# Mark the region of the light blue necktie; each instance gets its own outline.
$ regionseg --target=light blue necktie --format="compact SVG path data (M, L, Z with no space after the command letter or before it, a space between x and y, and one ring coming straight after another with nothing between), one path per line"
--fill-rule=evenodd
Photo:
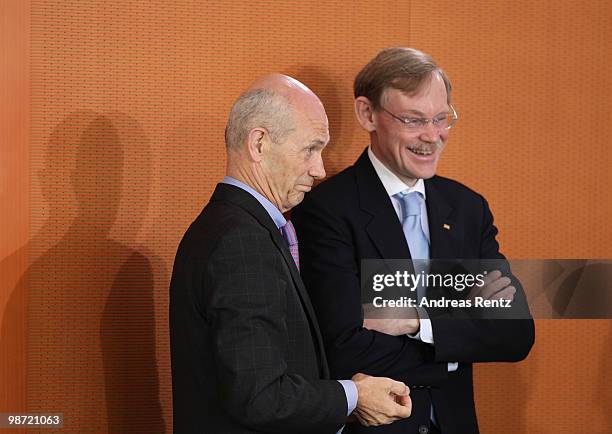
M412 259L429 260L429 242L422 228L421 219L421 212L424 199L420 192L414 191L408 193L407 190L398 193L393 196L400 200L402 215L402 226L409 248ZM418 261L418 263L414 263L415 273L419 273L423 271L427 274L428 268L425 261ZM426 287L419 285L417 288L417 295L419 302L425 295ZM437 425L433 404L430 410L430 417L434 424Z
M421 212L424 199L420 193L416 191L411 192L403 191L394 195L399 201L401 205L403 231L407 240L411 256L413 260L418 259L425 260L429 260L429 242L422 228L421 221ZM419 261L415 266L415 272L419 273L423 271L427 272L424 261ZM420 285L417 289L418 301L425 295L425 288Z
M420 193L415 191L409 193L403 191L394 195L400 202L402 210L402 225L404 233L408 243L412 259L429 259L429 243L421 225L421 210L424 200Z

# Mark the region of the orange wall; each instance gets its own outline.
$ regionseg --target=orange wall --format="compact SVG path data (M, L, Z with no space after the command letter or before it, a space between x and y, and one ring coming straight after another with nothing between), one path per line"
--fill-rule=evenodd
M28 241L30 232L29 228L30 146L30 83L29 79L30 49L30 3L12 0L0 2L0 228L0 412L25 411L25 346L26 326L25 293L14 289L28 267L28 252L23 247Z
M332 141L324 155L329 175L352 163L368 141L352 116L352 77L380 48L393 45L414 46L432 54L451 77L460 122L453 132L439 171L470 185L488 198L500 229L503 251L511 258L612 258L612 228L606 221L612 210L608 192L612 186L611 122L612 102L612 5L608 0L527 2L375 1L155 1L9 0L1 3L0 126L0 213L2 217L0 309L0 410L64 411L66 432L99 431L160 432L171 431L171 393L167 320L167 289L175 250L184 230L204 205L224 171L223 127L232 101L253 78L277 70L295 76L318 93L329 111ZM478 366L476 372L477 404L483 433L543 433L608 432L612 424L611 321L540 321L537 325L537 343L525 363Z

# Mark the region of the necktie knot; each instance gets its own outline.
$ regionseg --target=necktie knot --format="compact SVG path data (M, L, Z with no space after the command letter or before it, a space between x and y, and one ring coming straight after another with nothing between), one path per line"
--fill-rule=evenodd
M421 216L421 206L423 199L420 193L416 191L409 192L405 191L401 191L395 195L400 201L402 208L403 220L408 216Z
M415 191L409 192L405 190L393 196L399 200L402 214L402 226L409 248L412 259L429 259L429 242L424 232L421 219L422 215L422 207L424 203L424 199L420 192Z
M291 221L287 221L285 225L280 228L283 236L287 242L289 246L297 245L298 244L297 235L294 227Z
M297 235L294 227L291 221L287 221L287 223L283 226L280 229L282 235L286 241L289 248L289 250L299 271L300 266L299 261L299 255Z

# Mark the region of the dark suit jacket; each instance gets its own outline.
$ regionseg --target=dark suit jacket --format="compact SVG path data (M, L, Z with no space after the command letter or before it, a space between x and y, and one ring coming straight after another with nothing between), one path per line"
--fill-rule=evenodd
M364 329L360 292L360 260L367 258L381 259L410 258L410 253L400 222L389 198L365 151L355 165L319 185L292 214L300 243L302 275L319 320L332 375L346 377L356 372L392 377L412 386L413 413L411 417L388 426L377 428L377 432L392 433L409 433L426 432L430 419L430 409L432 400L439 424L444 434L466 434L478 432L473 395L471 362L498 361L517 361L526 357L534 341L533 320L454 320L452 311L431 319L435 346L404 336L396 337ZM492 215L484 198L466 187L452 180L437 176L425 181L426 197L430 234L430 258L473 258L504 259L499 250ZM514 304L528 311L523 293L519 284ZM460 362L457 372L447 372L447 362ZM362 432L370 429L352 425L346 432ZM451 230L443 229L444 224L450 225Z
M209 203L187 231L178 248L170 289L170 318L174 422L174 433L253 433L257 432L300 433L335 433L346 420L347 404L343 388L337 381L329 380L329 371L318 326L310 301L286 244L275 224L263 207L250 194L234 186L219 183Z

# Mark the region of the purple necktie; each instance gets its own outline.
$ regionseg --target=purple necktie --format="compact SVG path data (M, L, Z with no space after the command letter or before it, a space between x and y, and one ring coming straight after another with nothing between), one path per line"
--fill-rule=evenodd
M294 227L291 221L287 221L286 225L280 228L281 233L285 239L288 245L291 254L298 270L300 269L298 243L296 232Z

